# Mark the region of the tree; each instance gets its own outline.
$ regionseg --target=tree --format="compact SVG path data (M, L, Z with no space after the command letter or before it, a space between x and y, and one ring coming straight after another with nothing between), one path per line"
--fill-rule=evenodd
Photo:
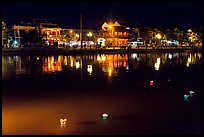
M27 42L33 43L37 44L35 43L41 43L42 42L42 38L43 37L39 36L37 29L33 29L35 30L30 30L22 32L22 39L23 37L22 42L25 43L29 43Z
M2 23L2 47L4 43L5 44L10 44L10 40L11 42L13 38L13 32L12 27L3 22Z

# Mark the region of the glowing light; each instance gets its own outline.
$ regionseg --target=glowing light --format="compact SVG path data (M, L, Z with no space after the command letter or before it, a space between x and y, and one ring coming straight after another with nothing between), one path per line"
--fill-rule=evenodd
M64 64L67 65L67 56L65 56L64 59Z
M105 113L103 114L102 115L102 120L107 120L108 116L109 115Z
M73 60L71 60L71 64L70 62L71 67L73 67Z
M39 60L39 57L37 57L37 60Z
M193 97L194 95L193 96L194 92L193 91L189 91L190 97Z
M126 68L126 70L129 70L129 65L127 65Z
M155 70L159 70L160 64L160 58L161 57L157 58L157 62L155 64Z
M191 53L187 60L186 66L189 67L190 64L192 60L191 55Z
M15 44L19 43L15 40L14 43Z
M65 127L66 125L67 119L66 118L64 119L60 119L60 127Z
M72 30L68 31L71 33L74 31Z
M161 34L157 34L156 37L156 38L161 39L162 38Z
M75 34L76 37L79 37L79 34Z
M113 71L111 67L109 67L108 71L108 75L111 76L112 75L112 71Z
M90 76L92 73L92 65L87 65L87 70L89 73Z
M172 59L172 54L169 54L168 57L170 59Z
M90 31L87 35L88 37L92 37L93 35Z
M111 29L114 27L111 25L109 25L108 28Z
M137 54L135 53L133 53L132 56L135 60L137 58Z
M184 101L188 101L189 95L184 95Z
M150 86L154 85L153 84L153 81L150 81Z
M101 59L100 55L97 55L97 61L99 61L100 63Z
M80 63L78 62L76 62L76 68L78 69L80 67Z
M188 32L192 32L192 30L190 29L188 29Z
M106 56L104 55L101 56L103 62L104 61L106 60Z

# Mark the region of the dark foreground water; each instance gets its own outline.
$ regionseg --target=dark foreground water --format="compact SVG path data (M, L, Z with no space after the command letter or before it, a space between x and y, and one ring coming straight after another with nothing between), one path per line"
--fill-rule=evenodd
M2 56L2 134L6 135L11 134L33 134L37 135L42 134L49 134L53 135L62 134L70 135L89 134L122 134L147 135L156 134L181 135L185 134L196 135L202 134L202 118L201 93L202 89L201 78L202 53L185 52L183 53L147 53L141 54L137 53L123 54L101 54L74 56L65 55L41 56ZM189 93L190 90L194 91L194 96L188 98L188 102L184 100L184 95ZM67 122L65 127L60 126L60 118L66 118ZM102 120L102 113L108 114L107 120ZM150 81L153 81L153 86L150 85Z

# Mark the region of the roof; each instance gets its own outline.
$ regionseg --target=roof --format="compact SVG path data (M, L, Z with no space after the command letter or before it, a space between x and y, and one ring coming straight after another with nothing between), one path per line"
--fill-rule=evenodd
M61 28L56 24L42 24L42 27L47 28Z
M114 29L114 31L121 32L127 32L127 29L123 27L119 26L115 26Z

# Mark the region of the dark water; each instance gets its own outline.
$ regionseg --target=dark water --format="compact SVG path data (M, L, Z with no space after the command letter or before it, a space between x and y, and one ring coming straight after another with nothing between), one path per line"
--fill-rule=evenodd
M140 134L144 135L149 134L192 134L202 134L201 117L201 93L202 89L201 78L202 53L185 52L183 53L155 53L105 54L101 54L73 56L56 55L50 56L2 56L2 134L13 134L88 134ZM68 118L66 127L60 127L59 118ZM190 90L194 91L194 97L189 97L189 101L184 101L184 95L189 93ZM103 113L108 113L108 120L102 120L101 118ZM150 81L154 84L150 87Z

